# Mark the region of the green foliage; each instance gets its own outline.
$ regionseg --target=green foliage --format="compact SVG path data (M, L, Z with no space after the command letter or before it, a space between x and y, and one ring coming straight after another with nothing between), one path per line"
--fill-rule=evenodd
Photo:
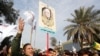
M71 24L65 27L64 30L64 32L65 30L64 35L67 35L67 40L71 39L72 37L74 43L75 42L79 42L81 46L83 44L84 38L86 40L88 44L92 43L96 40L94 39L100 39L100 37L97 37L98 34L100 34L100 10L93 10L94 6L92 6L87 8L83 7L79 7L81 8L75 10L74 13L75 14L71 14L73 17L73 19L68 19L68 21L74 23L72 24Z

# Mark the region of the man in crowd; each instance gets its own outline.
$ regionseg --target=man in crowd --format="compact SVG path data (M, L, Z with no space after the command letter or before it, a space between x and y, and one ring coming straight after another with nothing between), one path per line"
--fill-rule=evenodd
M32 47L31 44L28 43L24 45L22 51L24 52L20 52L20 45L22 33L24 29L24 20L20 18L18 22L18 31L16 37L13 39L11 47L11 56L34 56L34 52Z

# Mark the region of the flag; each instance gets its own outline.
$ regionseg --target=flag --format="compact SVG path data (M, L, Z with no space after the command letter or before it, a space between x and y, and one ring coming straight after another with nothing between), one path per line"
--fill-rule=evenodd
M98 50L100 50L100 43L96 42L94 42L93 47Z
M24 14L26 18L25 17L25 22L32 26L33 26L34 16L34 12L32 11L25 11Z
M1 25L0 28L0 32L2 32L1 37L3 39L8 36L12 35L15 36L17 32L17 25Z

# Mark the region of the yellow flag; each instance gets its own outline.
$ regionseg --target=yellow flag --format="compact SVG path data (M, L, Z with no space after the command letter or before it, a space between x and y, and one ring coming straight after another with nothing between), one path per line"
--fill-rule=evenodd
M100 43L96 42L94 44L94 48L98 50L100 50Z

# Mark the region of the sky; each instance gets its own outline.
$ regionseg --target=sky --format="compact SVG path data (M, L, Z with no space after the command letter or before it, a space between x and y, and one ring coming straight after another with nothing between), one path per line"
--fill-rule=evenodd
M60 41L62 43L68 41L66 40L67 38L68 37L64 36L64 30L63 30L65 26L71 25L69 24L71 23L67 21L63 21L66 20L68 18L72 18L71 13L75 13L74 12L75 9L79 9L81 7L79 6L89 7L93 5L95 5L94 9L100 9L100 5L99 0L19 0L21 1L17 0L14 0L14 5L13 7L18 10L20 11L20 16L23 18L25 18L23 14L25 11L29 11L30 10L34 12L36 21L37 21L37 26L36 31L34 30L33 29L32 42L33 47L41 49L45 49L46 47L46 38L47 34L46 36L47 33L40 30L39 27L38 21L39 17L39 1L41 1L47 4L55 9L55 13L56 27L56 33L54 34L49 34L49 37L54 37L56 38L58 42L57 43ZM31 42L30 41L30 37L31 33L30 35L31 31L31 26L29 24L25 24L25 25L22 37L22 42L23 44ZM35 39L35 43L34 45L34 41ZM51 48L51 45L50 46Z

